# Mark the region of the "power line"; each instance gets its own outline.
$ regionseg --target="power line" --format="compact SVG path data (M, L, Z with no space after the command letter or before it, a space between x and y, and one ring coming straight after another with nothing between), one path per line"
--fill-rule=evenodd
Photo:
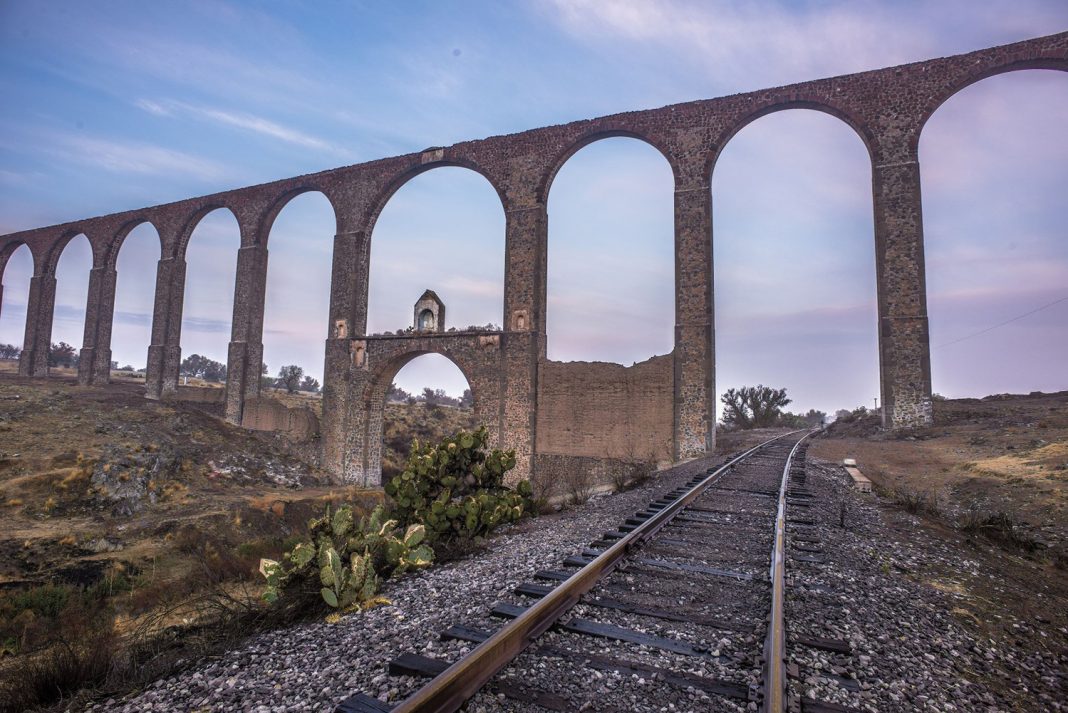
M949 342L938 345L936 348L940 348L952 345L981 335L1011 323L1068 300L1068 295L1058 299L1000 323L969 335Z

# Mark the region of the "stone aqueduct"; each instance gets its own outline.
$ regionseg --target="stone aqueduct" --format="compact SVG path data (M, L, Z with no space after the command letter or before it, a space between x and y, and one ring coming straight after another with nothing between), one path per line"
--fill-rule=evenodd
M13 250L27 244L34 261L20 369L23 376L46 376L59 256L71 238L84 233L94 249L78 380L85 385L109 381L117 256L126 234L143 222L152 223L161 239L146 382L147 397L158 399L177 392L186 246L199 220L216 208L230 209L241 227L225 403L227 420L240 424L246 400L258 396L269 232L274 219L290 199L303 192L320 191L332 204L336 217L323 395L322 463L340 480L377 485L384 391L401 366L418 355L434 351L452 359L469 379L478 409L498 441L517 450L519 474L575 464L566 459L622 456L621 445L636 438L633 423L640 423L649 451L678 461L711 449L715 437L714 338L711 175L719 153L734 134L756 118L784 109L805 108L827 112L850 125L866 145L872 164L881 394L885 426L904 427L931 422L931 386L918 149L921 130L932 113L955 92L988 76L1021 69L1068 70L1068 32L952 57L493 137L147 208L0 236L0 276ZM555 174L570 156L588 143L610 136L635 137L659 149L672 168L675 185L675 335L673 353L627 369L616 365L570 365L546 361L546 199ZM438 166L461 166L479 172L497 189L506 217L503 331L492 333L436 333L378 337L366 336L370 237L376 220L390 196L410 178ZM591 392L600 428L616 437L584 452L583 406L567 402L570 383L577 379Z

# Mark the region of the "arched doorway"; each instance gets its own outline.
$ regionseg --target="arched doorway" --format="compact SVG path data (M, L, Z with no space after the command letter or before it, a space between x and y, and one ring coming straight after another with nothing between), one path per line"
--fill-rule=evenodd
M382 483L402 471L413 442L435 443L459 429L470 430L482 425L475 395L467 378L459 367L447 357L437 353L425 353L406 360L393 376L382 400L381 475ZM372 409L380 408L377 403L372 405Z

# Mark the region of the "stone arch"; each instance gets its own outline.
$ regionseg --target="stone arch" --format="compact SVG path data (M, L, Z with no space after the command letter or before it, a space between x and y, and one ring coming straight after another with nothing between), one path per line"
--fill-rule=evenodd
M178 272L173 287L170 324L168 338L173 346L179 348L184 359L196 353L225 364L233 327L232 310L237 281L236 268L242 237L241 223L236 211L231 206L212 202L195 210L180 229L173 253L164 257L172 257ZM174 378L178 378L180 363L172 366ZM213 239L212 227L221 227L217 239ZM219 260L211 259L212 251L218 251Z
M160 244L160 257L162 257L164 249L162 236L158 226L149 217L139 217L125 223L111 238L106 245L102 259L103 267L112 270L116 269L118 256L126 239L133 230L141 225L146 223L152 227L156 234Z
M324 197L330 205L335 219L335 234L338 230L337 226L340 222L340 212L338 203L330 192L319 186L309 185L304 185L285 191L273 199L258 221L256 231L249 239L255 244L267 246L269 241L269 236L278 216L292 200L301 195L312 193L318 193ZM243 234L242 241L244 247L246 238ZM242 220L238 219L239 225Z
M51 293L51 299L41 301L42 314L38 318L42 326L47 323L48 329L42 330L41 337L47 332L49 338L39 346L46 352L52 342L68 342L80 356L79 348L89 343L95 330L93 295L93 270L100 262L102 241L94 242L89 231L70 230L52 244L45 266L46 273L40 277L51 284L47 291ZM83 248L78 247L72 256L70 248L73 242L80 243L82 238L89 251L87 266L77 255ZM74 312L67 311L65 317L63 307L72 308ZM63 255L69 256L65 267Z
M634 139L649 145L662 155L671 169L674 181L678 185L680 178L680 171L678 165L670 151L656 139L631 129L621 128L614 129L597 129L584 134L573 141L562 151L553 158L537 189L537 202L546 205L554 181L561 168L577 153L587 146L604 139L623 137Z
M31 277L35 274L37 258L29 244L20 240L14 240L4 245L0 250L0 318L8 309L7 302L11 295L5 295L5 277L10 260L23 246L30 259L30 272L25 277L26 283L30 282ZM12 343L22 346L24 335L20 335ZM23 292L22 297L28 300L28 283L27 290ZM25 332L25 321L24 319L21 329Z
M61 255L72 240L79 236L85 236L92 248L93 244L88 234L85 230L77 229L71 229L63 233L46 247L43 260L40 265L40 271L34 274L46 275L54 277ZM37 263L35 259L35 271L37 267Z
M340 218L337 207L328 192L316 187L302 185L279 195L270 205L253 235L242 235L242 253L251 252L258 255L261 282L253 299L244 308L235 298L234 325L246 320L251 327L246 338L249 343L262 345L262 351L252 362L266 362L273 375L283 365L299 365L310 375L326 383L323 345L330 332L330 307L333 251Z
M984 68L972 74L967 75L947 87L945 91L930 98L924 107L917 121L915 130L910 139L910 147L913 156L917 155L921 135L924 128L931 117L946 102L962 90L985 79L1002 74L1032 69L1068 72L1068 57L1037 57L1018 60L1011 60L1004 63Z
M199 208L190 216L183 223L174 246L172 256L181 260L185 260L189 244L193 234L204 218L218 210L223 210L229 213L240 227L240 220L234 209L226 204L213 202Z
M367 236L373 235L374 228L385 206L398 190L413 179L420 175L436 168L449 167L455 167L468 169L482 176L494 190L500 199L503 212L508 212L508 202L506 194L493 178L490 173L477 163L465 158L451 158L432 161L409 167L391 179L377 193L370 203L364 218L362 222Z
M504 301L506 261L507 214L501 193L485 173L460 162L437 162L402 175L374 216L366 240L368 271L363 281L357 279L354 285L367 307L367 333L403 328L412 324L412 304L426 288L444 290L441 295L449 305L450 326L462 329L465 325L499 323ZM493 286L482 292L468 291L456 286L449 294L449 279L485 280ZM442 249L445 240L453 240L453 250ZM407 269L398 268L402 259Z
M458 341L455 349L445 342L438 344L429 344L423 341L410 347L403 346L386 358L370 376L363 391L360 405L366 414L366 433L364 438L363 471L369 478L381 477L381 459L384 409L387 389L401 369L418 358L430 354L442 355L460 370L467 382L473 398L473 412L490 430L490 446L496 446L498 433L498 423L500 408L500 395L494 392L493 385L495 380L499 381L499 373L496 364L480 364L477 359L466 356L463 347L467 340Z
M1063 267L1068 259L1068 245L1062 240L1068 209L1061 199L1068 172L1068 140L1062 120L1068 111L1068 61L1058 67L1036 66L1026 60L982 71L961 82L926 118L915 150L920 164L924 253L923 272L929 321L932 390L950 398L1007 392L1022 393L1060 388L1057 379L1065 340L1057 327L1068 313L1058 299L1063 293Z
M87 366L82 370L83 378L106 383L111 377L110 364L113 358L125 365L147 366L147 350L151 343L151 321L155 308L155 268L164 254L163 240L157 225L147 218L139 218L123 225L106 245L94 270L96 288L90 287L90 310L95 318L87 331L86 346L97 363L91 375ZM140 352L139 358L132 357L132 352ZM154 239L146 234L150 228Z
M24 245L27 249L31 257L31 263L34 267L36 272L37 258L29 244L21 240L15 240L5 244L0 250L0 283L2 283L6 268L9 260L16 251Z
M715 344L717 377L720 394L729 387L780 380L802 411L815 407L827 410L838 403L869 404L879 388L878 289L871 156L844 123L825 112L805 111L767 113L746 125L719 155L711 189L714 205L712 225L716 323Z
M576 143L566 162L558 167L546 198L545 283L545 350L549 360L637 363L674 350L678 305L677 262L679 258L675 222L675 190L678 179L673 163L660 147L631 132L605 132ZM625 243L633 259L612 263L621 243ZM599 277L592 277L592 265L604 261ZM605 268L616 274L616 280L605 280ZM563 300L571 303L571 309L562 307Z
M843 122L856 133L864 145L869 157L869 161L874 164L876 155L875 148L878 142L864 121L845 108L839 107L818 98L795 98L777 100L757 108L737 119L712 142L712 150L707 159L704 175L710 184L719 157L730 140L747 126L759 119L774 113L795 109L805 109L817 111L835 117Z

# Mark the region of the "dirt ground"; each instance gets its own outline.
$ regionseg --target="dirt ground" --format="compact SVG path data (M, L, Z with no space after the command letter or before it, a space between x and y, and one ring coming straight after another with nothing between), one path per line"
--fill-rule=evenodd
M165 559L174 569L175 536L182 528L197 527L235 545L267 538L284 538L322 507L322 499L342 496L343 489L329 485L324 474L281 437L233 427L189 404L147 401L139 384L117 382L105 388L80 387L64 376L44 382L0 373L0 514L6 523L0 536L0 587L56 581L87 585L114 563L139 570Z
M920 542L947 555L916 566L900 562L900 571L917 581L948 594L959 604L952 613L977 634L1009 642L1021 652L1040 650L1068 665L1068 652L1049 648L1068 636L1068 412L1068 391L1053 394L997 395L984 398L935 401L935 425L901 434L882 433L874 416L830 427L809 449L809 456L839 463L846 457L855 458L861 471L873 481L888 524L900 540ZM975 517L1002 516L1024 544L987 537L982 530L970 530L963 526Z
M980 399L943 400L934 402L935 425L898 434L882 433L874 417L830 427L825 435L814 442L809 452L814 456L840 463L843 458L855 458L861 471L877 485L925 494L935 499L939 507L957 517L971 511L1005 512L1026 529L1047 550L1063 553L1068 545L1068 391L1050 394L996 395Z
M175 538L182 529L199 528L232 548L268 540L281 541L298 530L323 507L323 501L352 497L374 501L382 496L332 485L316 465L316 443L294 444L279 435L236 428L210 413L211 405L145 400L141 381L118 377L105 388L77 386L73 369L53 369L49 381L20 378L9 368L0 369L0 515L6 523L0 534L0 588L56 581L86 586L116 563L136 571L165 562L177 577L188 563L177 562ZM402 469L412 437L431 441L473 425L469 410L388 404L385 422L384 463L397 472ZM321 406L319 395L271 393L288 405Z

